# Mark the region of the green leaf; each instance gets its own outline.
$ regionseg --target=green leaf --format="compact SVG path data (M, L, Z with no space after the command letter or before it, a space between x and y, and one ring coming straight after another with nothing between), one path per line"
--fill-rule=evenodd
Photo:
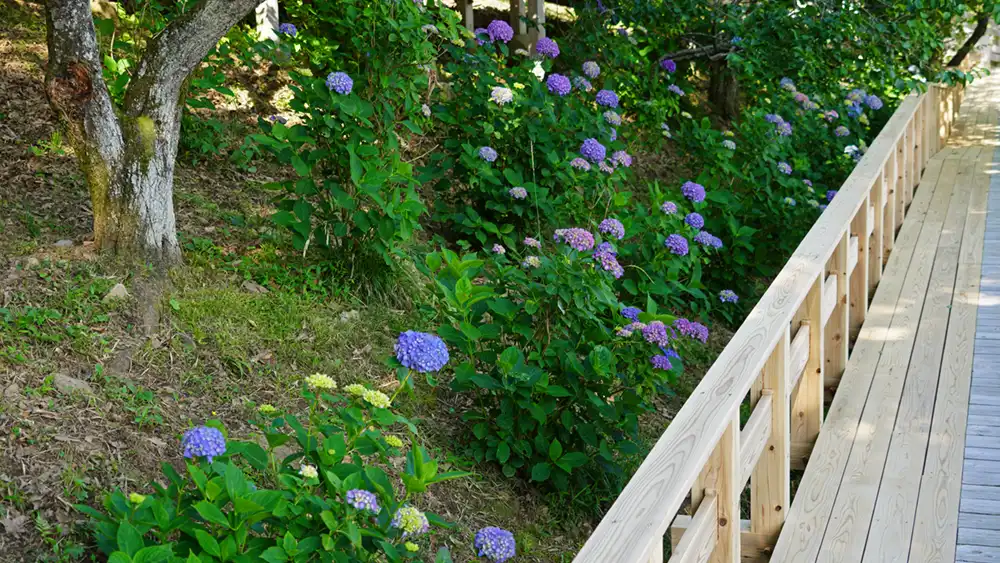
M132 563L131 557L127 554L123 552L119 551L115 551L110 555L108 559L108 563Z
M557 465L568 473L571 473L573 469L583 466L589 461L587 455L581 452L569 452L564 455L558 460Z
M548 453L551 460L556 461L561 457L563 450L562 446L558 439L554 439L549 446Z
M194 505L195 510L207 521L220 525L228 529L230 526L229 522L226 517L218 507L211 503L203 500Z
M291 163L294 168L296 172L300 176L304 177L308 177L310 173L310 169L309 167L300 156L296 154L292 156Z
M418 135L423 135L422 129L416 124L410 120L405 120L402 124L406 127L412 132Z
M135 555L138 551L144 547L144 542L142 536L138 531L131 523L124 521L119 526L116 537L118 545L130 558Z
M261 559L270 563L283 563L289 560L284 550L280 547L276 546L272 546L259 555Z
M202 549L208 554L216 557L220 557L220 547L216 539L205 531L200 529L195 529L195 535L197 540Z
M263 471L267 469L269 461L269 454L260 445L251 442L247 442L242 453L243 458L247 460L253 468L259 471ZM288 437L285 435L286 441ZM229 494L232 498L232 493Z
M551 473L551 465L545 462L534 465L532 469L531 480L541 482L546 481L549 477Z
M501 442L497 448L497 461L502 464L506 463L509 458L510 458L511 452L509 445L505 442Z
M438 551L435 557L434 563L453 563L453 560L447 547L441 547Z
M230 499L234 500L240 497L246 492L247 486L246 479L242 471L230 460L225 467L224 480L226 491Z

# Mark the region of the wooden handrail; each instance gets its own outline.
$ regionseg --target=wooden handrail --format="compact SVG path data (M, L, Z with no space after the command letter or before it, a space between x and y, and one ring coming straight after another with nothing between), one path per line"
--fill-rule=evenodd
M741 542L756 550L762 539L772 547L789 508L789 470L809 451L821 428L825 386L836 384L846 363L850 336L857 333L867 310L869 292L875 287L926 161L941 148L951 131L962 91L933 85L925 93L906 96L843 185L827 210L821 215L660 438L574 560L578 563L643 563L663 561L662 541L690 492L693 516L686 524L672 561L740 561ZM739 500L749 475L751 483L751 522L739 521ZM739 426L740 404L750 394L754 413L741 432Z

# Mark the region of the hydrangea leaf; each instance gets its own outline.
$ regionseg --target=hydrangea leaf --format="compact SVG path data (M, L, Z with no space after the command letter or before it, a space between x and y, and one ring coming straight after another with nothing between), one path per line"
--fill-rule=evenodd
M551 465L545 462L535 464L532 469L531 480L541 482L546 481L549 477L551 473Z
M130 558L144 546L144 542L141 535L133 525L126 521L120 524L116 536L119 548L121 548L129 558Z

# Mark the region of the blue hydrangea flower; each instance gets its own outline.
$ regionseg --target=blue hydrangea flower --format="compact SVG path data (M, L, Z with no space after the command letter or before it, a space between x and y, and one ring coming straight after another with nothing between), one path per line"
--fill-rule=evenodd
M632 166L633 158L626 151L620 150L613 153L611 157L612 164L616 167L620 165L627 168Z
M346 503L358 510L367 511L373 514L378 514L380 510L377 497L373 492L361 489L353 489L346 492Z
M701 245L716 249L722 248L723 246L721 239L705 231L701 231L696 234L693 240Z
M602 242L593 253L593 257L601 266L603 270L610 272L616 279L621 278L624 273L624 269L620 265L617 260L617 254L611 244L607 242Z
M279 115L273 115L269 117L269 121L279 123L283 125L287 124L287 118L284 117Z
M586 92L589 92L593 90L592 84L585 78L581 76L577 76L573 78L573 85L577 88Z
M739 298L737 294L732 290L727 289L720 291L719 296L720 301L724 303L734 303L738 302Z
M669 337L666 325L661 321L656 320L644 325L641 329L644 338L647 342L659 345L660 346L667 346L669 342Z
M338 72L331 72L326 79L326 85L328 89L342 95L350 94L353 88L353 81L346 73L337 71Z
M574 168L584 171L589 171L591 167L590 163L586 160L579 157L577 157L571 160L570 165Z
M673 93L679 96L685 96L685 92L678 86L676 84L672 84L668 86L668 90Z
M788 175L792 173L792 167L786 162L782 161L777 163L777 169L782 173Z
M866 97L865 102L866 105L873 110L878 110L883 107L883 103L881 99L877 96L873 94Z
M189 459L200 457L205 457L210 464L213 460L213 458L224 454L226 450L226 445L225 438L220 430L214 427L202 426L198 426L185 432L182 437L183 456Z
M618 136L617 133L617 129L615 128L611 128L611 131L609 135L610 142L612 142L616 141Z
M541 242L536 239L532 237L525 237L522 243L526 246L531 247L538 249L541 249Z
M841 125L834 129L834 135L837 137L844 137L849 135L849 129L845 126Z
M572 87L569 78L563 75L554 73L547 78L546 84L549 91L563 97L570 92Z
M290 23L283 23L278 26L278 32L293 37L297 36L297 29L295 25Z
M687 181L682 185L681 190L683 195L692 202L697 203L704 201L706 195L705 188L701 185L691 181Z
M673 366L672 365L669 358L664 355L653 355L650 359L652 365L655 369L659 369L667 371L671 370Z
M687 215L684 220L688 225L696 229L700 229L704 226L705 222L703 216L696 212L692 212Z
M839 192L836 190L828 190L826 194L826 198L828 202L831 202L837 194Z
M479 557L484 557L493 563L503 563L516 556L516 543L513 534L506 530L496 527L484 527L476 533L474 539L474 547Z
M642 312L640 308L630 306L622 309L620 314L625 318L634 321L638 321L639 316Z
M700 323L683 318L677 318L674 323L673 326L681 335L690 337L698 340L703 343L707 342L709 334L708 328Z
M677 213L678 209L677 204L671 201L667 201L662 204L660 208L662 212L668 215L672 215Z
M738 45L743 42L743 38L739 36L735 36L730 40L731 45Z
M606 157L606 149L600 142L593 138L587 138L582 144L580 150L581 155L592 162L602 162Z
M598 105L613 108L618 108L619 99L616 93L610 90L605 89L598 92L595 99Z
M607 124L617 127L621 125L622 121L621 116L616 112L612 110L608 110L603 113L604 120Z
M547 37L542 37L536 42L535 51L540 54L552 59L556 58L560 53L559 47L555 41Z
M784 119L780 115L776 114L766 114L764 118L768 123L776 124L784 122Z
M782 121L776 125L776 132L781 136L790 136L792 133L792 128L791 124L786 121Z
M794 92L796 89L794 82L790 78L784 77L779 82L780 87L788 91Z
M492 41L490 37L489 31L485 28L476 28L473 33L476 37L477 44L481 46Z
M488 25L486 30L492 42L493 41L502 41L503 43L507 43L514 38L514 32L511 26L506 21L500 20L494 20Z
M590 79L594 79L598 77L600 73L600 68L596 62L592 61L585 61L582 66L583 73Z
M665 240L664 245L670 252L676 255L683 256L687 255L689 250L688 242L686 238L679 234L671 234Z
M673 60L669 59L663 59L660 63L661 68L662 68L669 73L674 73L676 70L676 64Z
M592 233L584 229L575 227L566 229L556 229L554 239L558 242L564 242L576 250L581 252L594 248L595 241Z
M624 238L625 234L624 226L619 220L612 218L607 218L602 220L598 229L600 233L613 236L617 239L620 240Z
M395 345L395 352L397 360L405 367L423 373L436 372L445 366L449 360L449 353L447 347L441 338L432 334L413 331L402 332Z
M506 250L502 245L498 244L494 244L492 248L492 251L496 254L501 255L505 255L506 251Z
M479 149L478 154L483 160L490 163L495 162L498 157L498 152L491 147L485 146Z
M791 206L792 207L796 206L797 203L795 199L791 197L785 197L783 201L787 205Z

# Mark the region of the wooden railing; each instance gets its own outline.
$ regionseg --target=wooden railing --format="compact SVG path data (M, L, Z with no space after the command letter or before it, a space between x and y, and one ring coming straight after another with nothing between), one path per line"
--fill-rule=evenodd
M545 36L545 0L510 0L509 21L515 33L515 41L523 47L533 46L537 39ZM457 0L457 8L467 29L471 31L475 28L473 0ZM531 21L533 25L529 27L524 19Z
M931 86L925 94L911 94L901 103L826 210L822 214L661 437L574 561L578 563L662 563L667 532L673 546L670 562L737 562L742 557L771 551L790 507L790 469L802 468L820 431L824 409L824 388L836 386L847 364L850 341L855 338L866 316L870 293L877 285L925 163L941 148L951 132L962 94L961 89ZM740 498L750 483L750 520L740 518ZM752 410L748 421L740 428L740 405L749 394ZM677 515L690 492L691 516Z

